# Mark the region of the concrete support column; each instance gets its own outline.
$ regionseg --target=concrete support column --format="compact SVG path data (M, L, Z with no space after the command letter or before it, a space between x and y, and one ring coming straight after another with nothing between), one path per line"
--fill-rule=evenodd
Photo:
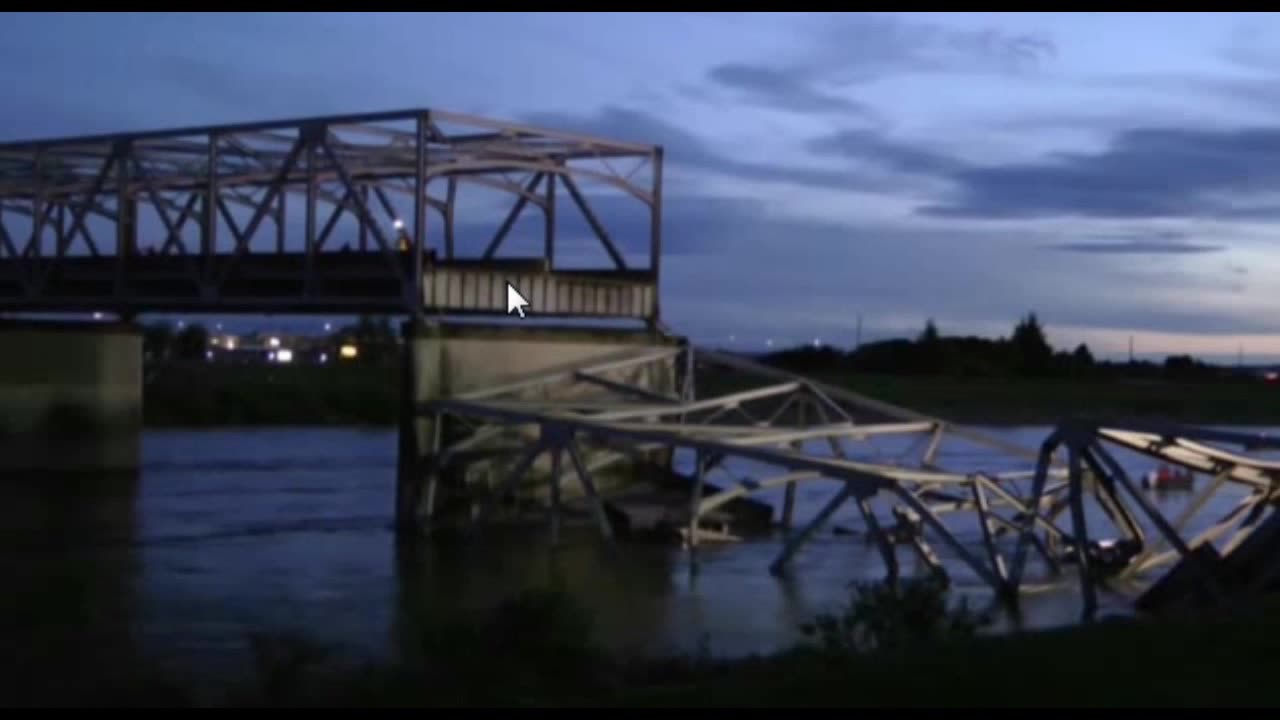
M421 324L411 320L402 325L399 437L396 501L396 526L399 535L413 534L419 529L428 504L437 498L427 498L427 481L433 458L427 456L433 446L434 420L418 415L417 409L423 403L441 396L443 389L441 374L442 364L442 342L439 325Z
M136 471L141 463L142 391L142 334L133 324L81 323L6 320L0 323L0 473Z
M437 431L434 418L414 415L415 408L432 400L513 382L555 369L586 365L626 349L650 347L663 342L650 333L629 331L472 325L407 325L403 328L400 441L397 492L397 527L404 531L418 528L429 504L437 514L455 519L469 507L466 483L473 479L482 485L494 485L519 458L503 457L474 462L469 468L460 463L451 464L447 472L439 474L432 464ZM610 379L673 395L676 389L677 371L672 362L664 367L639 367L610 373ZM561 398L584 392L584 387L567 384L530 389L527 400ZM550 471L550 457L544 454L529 473L543 482ZM455 427L447 419L439 430L441 448L455 440ZM577 484L565 488L571 498Z

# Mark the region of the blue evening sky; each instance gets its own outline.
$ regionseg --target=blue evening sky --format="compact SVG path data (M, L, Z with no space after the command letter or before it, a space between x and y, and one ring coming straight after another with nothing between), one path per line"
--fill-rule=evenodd
M587 14L197 14L7 14L0 18L0 82L6 90L0 140L411 107L428 107L538 122L666 145L668 158L663 297L667 324L704 342L745 347L812 341L851 344L860 314L864 340L916 331L932 316L944 333L1004 334L1029 309L1038 312L1058 347L1087 341L1098 354L1123 354L1132 335L1140 353L1280 356L1280 18L1239 14Z

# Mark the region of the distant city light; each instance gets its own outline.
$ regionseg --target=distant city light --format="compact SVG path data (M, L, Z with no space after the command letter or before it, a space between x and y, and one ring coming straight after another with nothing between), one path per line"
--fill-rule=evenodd
M218 323L215 325L215 329L221 331L223 327L222 323Z
M280 338L272 336L268 338L267 343L268 347L275 348L280 348Z
M92 316L94 320L101 320L103 317L103 313L101 312L93 312Z
M227 336L225 339L225 348L228 350L232 350L236 349L237 345L237 341L235 337L231 336Z
M328 357L327 353L322 352L319 356L319 363L324 364L328 362Z
M214 352L211 350L207 350L205 355L207 360L212 360L214 357Z
M814 348L815 347L816 348L821 346L821 339L816 337L813 341Z
M185 322L180 320L177 322L177 326L179 330L185 328Z
M274 362L276 358L276 351L270 351L267 355L268 362Z
M324 323L324 328L325 332L330 332L332 329L332 323L328 322Z
M279 349L275 354L277 363L290 363L293 359L293 352L289 349Z
M397 230L401 230L406 226L402 219L396 218L393 222L393 227Z
M356 345L350 344L345 344L340 347L339 352L341 358L348 359L353 359L357 357L358 353L358 349Z

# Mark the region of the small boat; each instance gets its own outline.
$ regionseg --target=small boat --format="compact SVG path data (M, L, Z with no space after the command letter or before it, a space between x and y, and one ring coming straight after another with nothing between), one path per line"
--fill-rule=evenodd
M1194 475L1191 470L1184 468L1173 468L1166 464L1161 464L1158 468L1145 474L1142 479L1142 485L1144 489L1160 491L1165 490L1190 490L1194 484Z

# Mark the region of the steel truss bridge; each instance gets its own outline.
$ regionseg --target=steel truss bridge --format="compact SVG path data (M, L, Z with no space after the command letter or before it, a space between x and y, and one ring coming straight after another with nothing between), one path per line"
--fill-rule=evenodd
M428 315L506 315L505 284L513 281L541 316L659 321L663 150L652 146L424 109L0 144L0 312L171 312L338 313L383 312ZM654 449L690 455L693 477L678 520L690 551L718 536L705 521L736 498L782 491L784 521L790 522L799 485L831 487L829 501L786 536L771 569L780 573L841 507L852 504L890 579L898 576L903 546L933 572L946 575L939 548L1000 597L1012 598L1077 567L1086 615L1096 608L1097 585L1167 567L1206 543L1226 554L1242 546L1274 505L1280 463L1257 455L1280 442L1246 434L1133 422L1066 421L1037 448L1021 445L731 355L685 346L639 350L425 403L417 411L434 419L435 438L405 503L425 526L435 521L439 480L455 467L500 479L476 514L478 524L506 490L530 479L545 484L553 531L559 527L561 490L575 482L606 538L614 534L595 475ZM1210 478L1176 518L1167 520L1129 476L1118 456L1165 462ZM568 214L575 212L604 256L596 266L566 259L583 244L560 233ZM674 362L685 369L679 394L649 390L645 373L663 373ZM463 237L495 203L504 198L503 218L473 246ZM644 223L612 223L596 206L631 203ZM533 234L515 231L529 204L541 210L541 227ZM1215 499L1236 494L1235 505L1219 518L1206 519ZM1044 572L1039 585L1027 581L1033 551ZM512 249L520 235L536 235L535 249ZM878 446L887 441L906 448L887 458ZM537 460L550 456L549 473L530 473Z
M505 314L505 283L513 280L539 315L655 320L659 317L658 278L661 243L662 148L425 109L0 144L0 312L171 312ZM565 221L577 219L602 251L595 265L565 257L566 248L580 253L583 238L557 236ZM528 205L541 212L533 246L510 251L508 240ZM634 220L622 228L594 206L603 199L612 207L631 202ZM462 235L478 227L487 234L469 247Z
M476 509L477 529L495 503L526 476L539 456L550 455L552 472L533 480L550 486L547 496L553 530L560 524L562 488L573 484L581 490L605 538L614 536L594 475L641 453L665 449L689 455L693 478L679 523L690 552L715 534L702 528L702 520L735 498L782 490L784 518L792 513L798 485L830 486L830 500L785 537L770 570L779 574L843 505L855 506L867 540L877 544L887 579L899 577L899 551L914 553L931 571L946 577L939 548L1004 600L1062 583L1064 564L1077 569L1086 616L1095 613L1097 584L1136 578L1188 556L1191 547L1214 541L1224 555L1245 541L1275 500L1280 463L1249 454L1280 445L1266 437L1146 423L1102 423L1070 419L1055 429L1038 448L1021 445L732 355L685 346L635 352L421 405L421 415L458 422L466 429L445 444L438 433L422 496L414 501L421 521L431 526L436 479L453 464L488 458L488 473L501 479ZM1165 518L1116 457L1176 465L1211 478L1174 520ZM687 369L680 393L660 396L638 385L646 366L674 360ZM1214 497L1229 490L1240 498L1231 511L1215 519L1205 514ZM1106 548L1129 548L1118 564L1107 558ZM900 449L888 456L876 445L895 440ZM722 481L718 493L703 492L712 479ZM1042 572L1029 581L1032 558Z

